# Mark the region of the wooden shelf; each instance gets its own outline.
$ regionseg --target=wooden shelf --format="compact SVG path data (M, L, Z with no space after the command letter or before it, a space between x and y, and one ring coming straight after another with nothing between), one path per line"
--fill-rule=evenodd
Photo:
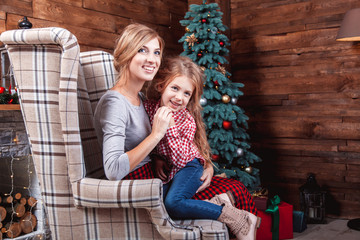
M15 110L21 110L20 105L21 104L0 104L0 111L4 111Z

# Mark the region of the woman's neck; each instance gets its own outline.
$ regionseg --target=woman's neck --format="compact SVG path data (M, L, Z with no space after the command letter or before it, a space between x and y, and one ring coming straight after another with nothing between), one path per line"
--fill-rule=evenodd
M111 89L117 91L127 98L130 103L136 106L139 106L140 104L140 99L138 94L140 91L143 85L144 84L139 83L135 84L131 84L129 80L126 84L122 85L117 84Z

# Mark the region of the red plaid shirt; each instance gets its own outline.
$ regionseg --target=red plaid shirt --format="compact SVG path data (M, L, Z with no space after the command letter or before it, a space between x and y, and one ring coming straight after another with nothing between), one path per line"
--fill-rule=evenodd
M164 183L169 182L173 178L175 174L189 162L196 158L200 159L201 163L204 164L205 159L201 156L197 147L193 142L196 129L196 124L194 119L186 108L183 109L172 113L173 115L175 126L169 127L163 139L159 143L156 148L156 152L161 155L166 157L171 167L171 169L168 178ZM148 114L150 119L151 125L153 124L154 115L160 106L160 101L157 102L153 101L145 101L144 106Z

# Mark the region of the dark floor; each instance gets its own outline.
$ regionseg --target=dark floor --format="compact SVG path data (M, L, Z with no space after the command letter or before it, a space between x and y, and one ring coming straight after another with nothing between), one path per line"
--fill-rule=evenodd
M300 233L294 233L294 239L299 240L360 240L360 231L354 230L347 227L348 220L342 219L337 219L327 218L327 224L307 224L307 228L304 232Z

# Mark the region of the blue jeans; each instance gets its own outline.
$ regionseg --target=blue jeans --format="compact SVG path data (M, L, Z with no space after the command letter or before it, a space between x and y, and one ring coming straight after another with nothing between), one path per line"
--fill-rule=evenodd
M183 168L175 174L174 178L168 183L164 185L164 193L165 199L164 201L166 209L171 218L178 219L208 219L217 220L221 213L223 207L218 205L201 200L197 200L191 199L196 193L197 190L201 185L204 182L200 180L203 172L203 167L197 158L196 158L190 162Z

